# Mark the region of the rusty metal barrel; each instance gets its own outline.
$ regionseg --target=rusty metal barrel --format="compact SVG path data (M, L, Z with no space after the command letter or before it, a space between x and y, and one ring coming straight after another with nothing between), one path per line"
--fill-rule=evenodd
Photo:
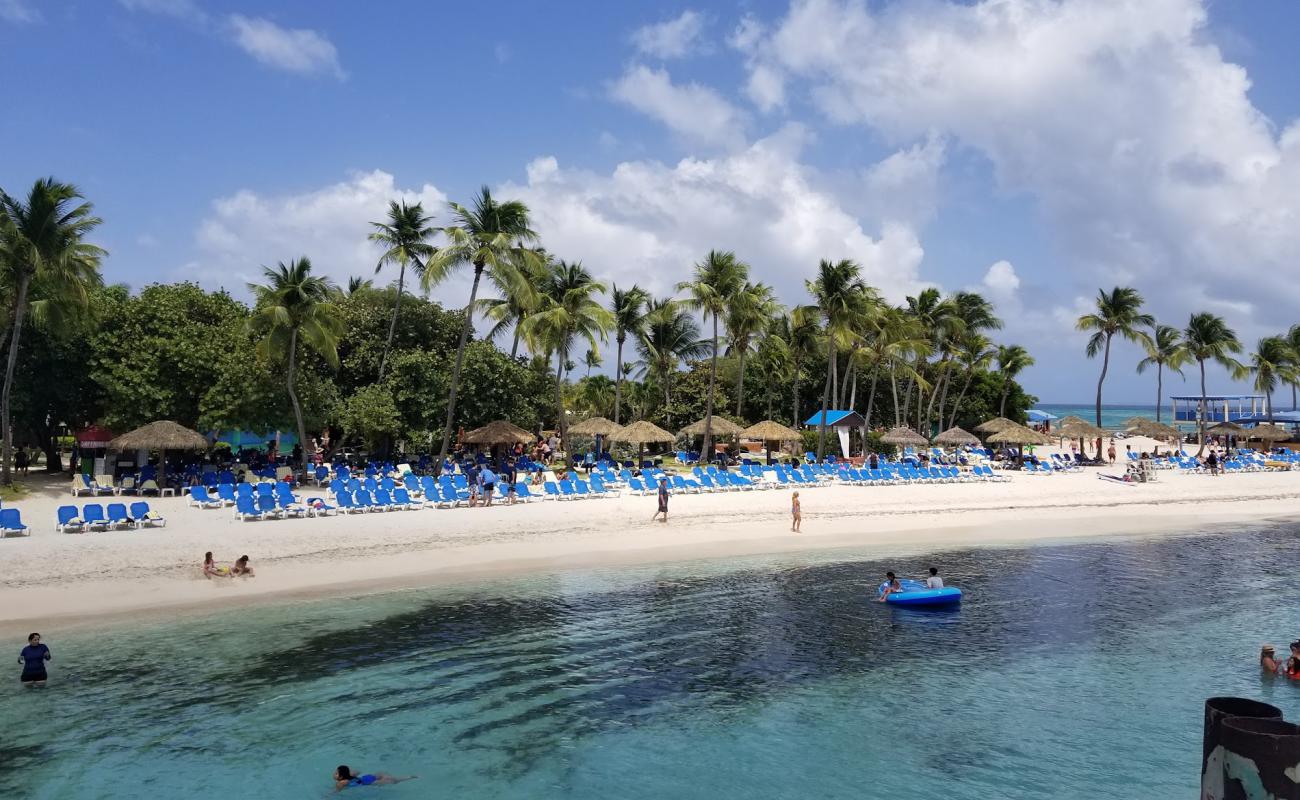
M1223 783L1225 800L1300 800L1300 726L1280 720L1243 717L1227 717L1220 725L1220 742L1223 749Z
M1201 800L1224 800L1223 750L1221 741L1223 721L1229 717L1250 718L1281 721L1283 712L1275 706L1250 699L1231 697L1212 697L1205 702L1203 738L1203 753L1201 777Z

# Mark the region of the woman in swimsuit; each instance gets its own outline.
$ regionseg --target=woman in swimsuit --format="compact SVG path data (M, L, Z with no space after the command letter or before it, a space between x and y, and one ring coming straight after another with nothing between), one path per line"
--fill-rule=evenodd
M211 579L215 577L234 577L228 567L218 566L214 560L213 553L209 551L205 553L203 565L203 573L207 579Z
M354 772L346 765L340 765L333 776L336 792L354 786L390 785L417 778L418 776L405 776L399 777L380 772L371 774L358 774Z
M235 575L241 575L247 577L254 577L254 572L249 563L249 555L243 555L236 561L234 566L231 571Z

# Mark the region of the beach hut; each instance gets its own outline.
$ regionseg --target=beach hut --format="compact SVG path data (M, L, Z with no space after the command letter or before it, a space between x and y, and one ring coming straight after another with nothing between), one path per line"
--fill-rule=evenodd
M849 454L849 436L852 429L856 428L860 429L865 443L867 423L860 413L849 410L827 410L826 415L826 427L831 430L838 438L842 455L847 458ZM819 411L804 422L804 426L815 430L821 427L823 413Z
M980 444L980 439L973 434L959 427L953 427L941 433L936 436L934 442L942 446L948 446L957 447L965 445L976 445Z
M108 443L108 449L116 452L141 451L158 451L161 455L161 465L165 467L167 451L207 451L210 445L208 439L202 434L169 420L161 420L143 426L113 439ZM166 488L165 468L159 468L159 487Z
M75 434L80 460L79 468L82 473L89 475L95 475L105 473L104 452L114 435L111 431L106 428L96 425L92 425Z
M740 431L739 437L763 442L766 453L768 463L772 462L771 445L774 441L779 444L787 442L798 442L802 439L799 432L772 420L764 420Z
M908 427L895 427L881 437L882 443L895 445L901 450L906 447L925 447L930 443L926 438Z
M633 423L612 434L611 440L638 445L638 463L643 459L645 443L671 443L674 439L673 434L645 420L641 420Z

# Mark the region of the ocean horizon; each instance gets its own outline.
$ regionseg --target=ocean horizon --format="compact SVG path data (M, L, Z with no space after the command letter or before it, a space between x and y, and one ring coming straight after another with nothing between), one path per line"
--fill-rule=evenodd
M1119 429L1125 420L1137 416L1156 419L1156 406L1152 404L1118 404L1104 403L1102 409L1102 427L1109 429ZM1039 403L1032 408L1046 411L1059 417L1075 415L1089 422L1095 422L1096 410L1095 401L1085 403ZM1162 406L1161 420L1168 423L1170 416L1168 406Z

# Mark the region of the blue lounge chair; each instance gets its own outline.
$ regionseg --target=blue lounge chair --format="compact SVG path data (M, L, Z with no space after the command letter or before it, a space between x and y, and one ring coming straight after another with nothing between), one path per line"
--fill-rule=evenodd
M531 493L529 486L526 482L520 481L515 484L516 499L520 502L528 503L536 500L545 499Z
M370 493L366 490L362 489L355 492L353 497L355 504L368 512L372 512L381 510L377 505Z
M22 523L19 510L15 508L5 508L0 510L0 536L6 536L12 533L24 535L30 535L28 527Z
M544 494L546 499L557 500L561 500L562 496L558 485L552 481L546 481L543 485Z
M223 507L223 501L208 496L206 487L200 486L190 487L189 505L205 509L218 508Z
M365 509L355 504L352 495L345 490L341 490L336 496L335 500L340 510L349 514L360 513L364 513Z
M274 497L269 494L260 494L256 499L256 506L258 510L264 518L283 518L286 512L279 505Z
M403 487L399 487L394 490L392 497L394 504L399 508L407 510L419 510L423 508L424 504L412 498L407 488Z
M404 510L393 499L388 490L381 488L374 493L374 499L376 507L384 511L393 511Z
M86 529L86 525L79 515L78 509L75 506L69 505L58 507L57 514L56 531L67 532L84 532Z
M216 489L218 498L227 506L233 506L235 503L235 488L233 484L223 483L217 485Z
M82 518L90 530L108 530L108 522L105 516L103 506L97 504L86 504L83 508Z
M111 503L107 505L107 516L110 527L127 528L132 528L136 525L134 521L128 514L125 504L121 503Z
M138 501L131 504L130 509L130 513L138 525L144 527L166 527L166 519L156 512L152 510L146 501Z
M265 517L258 509L252 497L245 495L239 495L237 499L235 507L235 517L242 521L255 520L261 520Z

